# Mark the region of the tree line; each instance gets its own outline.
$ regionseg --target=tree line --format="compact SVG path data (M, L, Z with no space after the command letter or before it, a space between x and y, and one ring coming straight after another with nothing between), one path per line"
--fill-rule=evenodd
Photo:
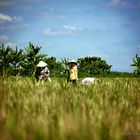
M61 76L66 76L68 68L67 64L69 60L68 58L62 58L59 62L54 56L50 57L49 58L47 54L40 54L40 51L42 47L36 46L34 46L30 41L28 45L26 48L22 49L18 49L18 46L14 49L13 49L8 46L3 45L5 44L0 45L0 75L4 77L12 75L17 76L31 76L36 77L37 69L37 64L38 64L40 60L42 60L48 64L48 67L51 73L51 76L57 76L57 77ZM130 65L136 67L133 74L124 72L125 73L117 72L112 72L111 69L112 65L107 64L107 62L99 57L94 56L90 57L89 56L81 58L78 58L78 65L79 75L80 77L91 76L134 76L132 75L139 76L140 74L140 58L136 53L136 57L137 58L133 59L133 64Z

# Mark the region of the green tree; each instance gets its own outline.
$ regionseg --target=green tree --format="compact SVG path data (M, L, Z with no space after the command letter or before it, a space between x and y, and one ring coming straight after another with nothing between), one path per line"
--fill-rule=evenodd
M62 72L65 74L67 74L68 70L69 70L68 65L68 63L69 59L67 58L62 58L61 61L62 68Z
M62 66L60 62L57 62L56 58L54 57L48 57L50 58L45 58L44 61L45 62L48 64L47 66L49 69L51 73L50 72L51 76L59 76L62 70Z
M25 55L23 55L23 50L22 49L18 50L17 46L15 50L11 49L10 52L10 56L11 62L10 62L12 70L14 70L14 75L20 75L20 71L21 67L20 62L21 64L24 59L25 59Z
M109 73L111 68L111 65L108 65L104 59L103 61L100 57L96 57L92 56L94 57L89 57L79 58L78 61L79 66L78 64L79 74L81 76L87 76L100 75Z
M11 48L8 46L4 46L4 45L3 43L0 47L0 64L2 71L2 75L5 76L7 75L7 69L9 68L9 64L11 61L10 56L10 52Z
M136 67L134 71L134 73L136 76L140 76L140 56L139 58L138 54L136 54L136 58L134 59L133 57L133 64L130 65Z
M25 48L25 55L26 59L25 60L21 65L23 66L24 70L24 72L25 74L34 76L36 71L37 65L39 61L44 59L47 55L45 54L39 54L39 50L40 51L42 47L40 47L36 46L36 48L30 41L29 44L27 48Z

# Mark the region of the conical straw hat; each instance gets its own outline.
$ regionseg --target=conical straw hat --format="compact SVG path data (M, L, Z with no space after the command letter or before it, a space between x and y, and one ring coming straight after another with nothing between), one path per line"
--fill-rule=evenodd
M37 67L43 67L47 66L47 63L43 62L45 61L40 61L37 65Z
M69 61L68 64L72 63L77 64L77 62L73 59Z

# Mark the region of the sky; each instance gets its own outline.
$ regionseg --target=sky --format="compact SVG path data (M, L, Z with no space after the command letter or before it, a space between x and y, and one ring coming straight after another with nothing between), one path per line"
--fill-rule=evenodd
M132 64L136 54L140 55L140 0L0 0L0 44L4 43L4 44L14 48L16 46L23 49L28 46L28 43L31 42L36 46L42 46L40 53L46 54L50 57L53 56L57 58L57 60L61 60L61 58L75 59L76 60L81 57L92 56L100 57L104 60L110 65L112 65L111 71L129 72L133 72L134 67L130 66Z

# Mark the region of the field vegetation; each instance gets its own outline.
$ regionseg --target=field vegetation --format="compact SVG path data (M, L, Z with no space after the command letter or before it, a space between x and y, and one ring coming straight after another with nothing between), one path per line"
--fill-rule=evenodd
M39 83L34 80L35 79L23 77L10 77L0 79L0 139L3 140L94 140L122 140L131 139L136 140L140 139L140 78L100 78L96 79L94 85L84 86L79 83L75 86L70 83L68 84L66 83L66 79L58 78L53 78L51 83Z

